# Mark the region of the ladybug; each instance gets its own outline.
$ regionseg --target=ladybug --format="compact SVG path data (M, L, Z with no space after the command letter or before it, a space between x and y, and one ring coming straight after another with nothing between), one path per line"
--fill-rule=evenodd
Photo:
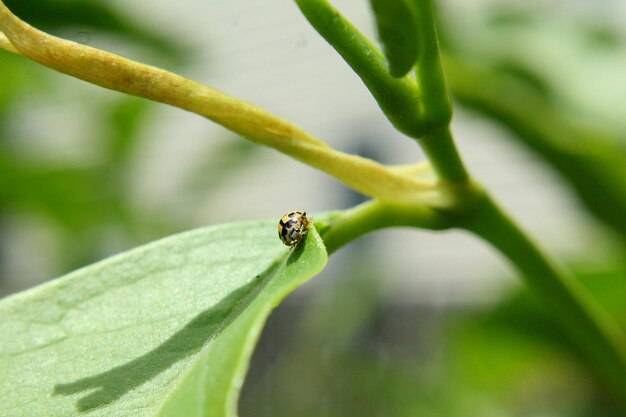
M300 211L293 211L284 215L280 220L278 226L278 233L279 237L283 243L293 249L297 246L307 233L307 229L311 224L311 220L306 216L306 212Z

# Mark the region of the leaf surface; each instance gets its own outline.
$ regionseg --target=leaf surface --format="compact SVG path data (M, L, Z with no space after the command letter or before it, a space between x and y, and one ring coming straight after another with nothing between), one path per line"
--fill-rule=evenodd
M254 345L269 313L289 292L321 270L326 263L326 251L314 227L300 248L289 253L276 236L275 222L250 222L209 227L177 235L121 254L0 302L0 415L4 417L23 416L215 416L236 415L236 402Z

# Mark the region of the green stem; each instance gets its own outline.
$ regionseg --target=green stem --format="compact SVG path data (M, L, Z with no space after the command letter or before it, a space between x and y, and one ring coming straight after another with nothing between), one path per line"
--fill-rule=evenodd
M410 4L415 12L418 33L419 53L415 70L422 105L421 124L424 130L424 136L420 138L420 142L430 161L441 179L454 182L466 182L469 178L466 170L455 146L449 127L452 114L452 109L441 62L438 38L432 0L413 0Z
M415 72L420 92L420 99L422 106L421 122L426 132L448 126L452 116L452 108L447 90L440 58L439 46L434 14L432 0L413 0L411 4L417 18L417 24L419 51Z
M440 178L446 181L457 182L466 182L470 179L458 152L451 134L449 128L445 127L431 131L424 137L419 140L432 165Z
M410 77L394 78L389 73L384 55L348 20L326 0L295 0L298 6L311 25L331 44L362 80L372 94L387 117L398 130L415 139L419 139L440 178L445 181L454 182L466 182L468 175L458 154L448 128L452 112L443 74L431 0L414 0L413 5L418 22L420 49L416 70L417 83Z
M397 78L392 77L389 73L385 57L380 50L334 7L327 0L294 0L302 13L319 34L335 49L361 79L379 105L385 115L398 130L410 136L415 137L421 135L422 130L417 120L421 110L421 106L415 80L408 76Z
M545 306L551 310L573 340L586 356L599 378L607 384L621 401L626 405L626 340L623 332L613 320L604 311L600 309L574 279L550 261L530 239L486 194L481 203L476 206L476 212L461 226L476 234L489 242L515 265L523 275L527 284Z
M329 254L350 242L370 232L390 227L408 226L436 230L441 230L450 227L449 219L437 211L424 206L406 203L375 200L371 200L346 211L331 219L328 225L319 227L322 238Z

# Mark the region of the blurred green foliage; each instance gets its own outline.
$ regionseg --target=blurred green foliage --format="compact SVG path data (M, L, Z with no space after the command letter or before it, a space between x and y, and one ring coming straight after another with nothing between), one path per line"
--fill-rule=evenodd
M587 210L610 229L626 240L626 126L619 92L626 94L626 85L620 75L626 68L626 45L610 27L602 27L593 21L574 22L574 17L563 16L556 20L528 11L503 11L501 6L494 6L490 13L485 14L482 21L473 26L479 34L468 40L453 36L456 22L449 22L450 31L445 43L448 53L445 65L449 84L454 97L463 105L476 111L510 130L513 138L533 151L566 180ZM542 49L541 36L546 41ZM606 94L617 90L617 95ZM600 63L590 62L596 58Z
M87 40L80 37L91 31L100 31L121 37L125 42L135 43L156 53L169 60L180 64L184 63L185 50L182 45L172 41L162 34L142 27L138 22L129 18L106 2L98 0L34 0L30 1L8 0L4 3L18 16L35 27L54 34L59 32L70 31L76 35L77 39L71 39L79 42Z

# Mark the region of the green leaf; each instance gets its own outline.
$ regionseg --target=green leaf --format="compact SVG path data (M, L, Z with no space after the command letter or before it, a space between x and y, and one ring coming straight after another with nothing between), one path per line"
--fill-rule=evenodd
M370 2L375 18L380 39L383 45L384 52L388 62L390 74L395 77L402 77L408 73L414 65L418 57L419 50L418 39L418 33L416 25L416 18L412 10L404 0L370 0Z
M323 268L327 258L326 250L313 227L301 247L289 252L276 236L275 222L251 222L210 227L177 235L116 256L0 302L0 415L5 416L217 416L234 416L239 392L255 342L269 313L287 294Z

